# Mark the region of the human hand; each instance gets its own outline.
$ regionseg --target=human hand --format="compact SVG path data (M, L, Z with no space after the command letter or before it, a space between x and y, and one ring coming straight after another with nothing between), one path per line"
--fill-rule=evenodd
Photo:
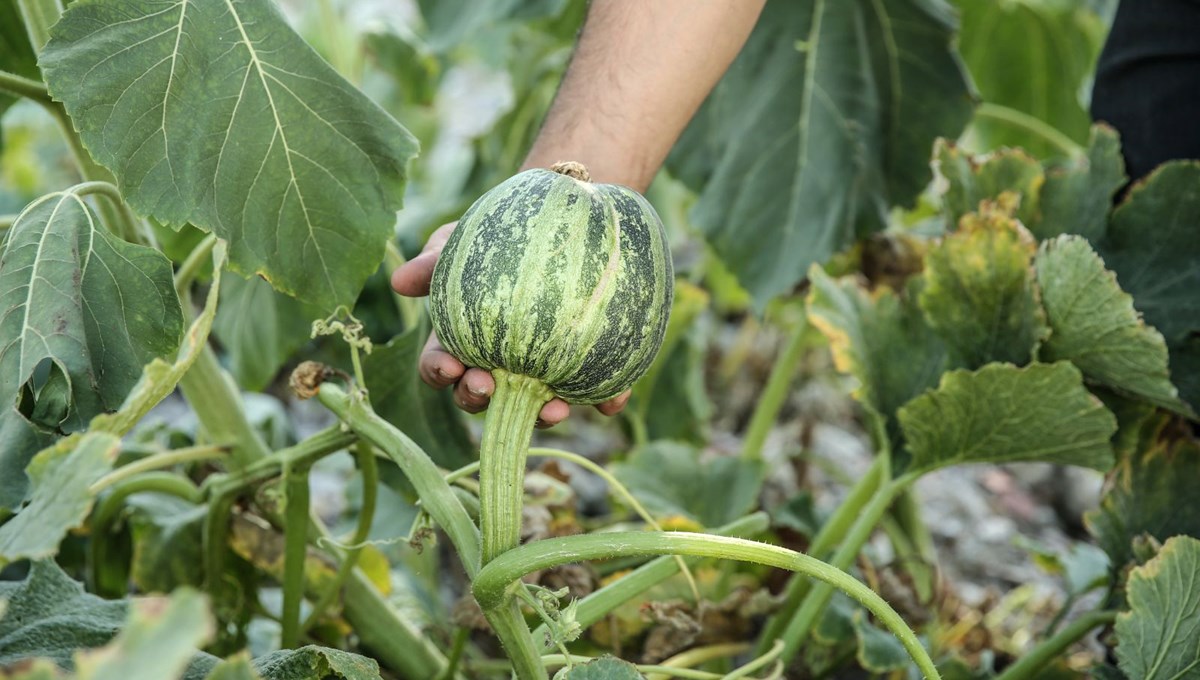
M464 365L441 345L432 332L422 351L418 365L420 376L425 383L436 389L452 386L455 403L466 412L477 413L486 409L495 388L494 380L488 371ZM441 226L431 235L420 254L395 270L391 278L391 285L401 296L418 297L428 295L432 276L438 258L457 222ZM545 404L539 414L538 427L550 427L566 419L570 412L569 404L556 397ZM607 416L615 415L623 410L630 396L628 391L595 406L598 411Z

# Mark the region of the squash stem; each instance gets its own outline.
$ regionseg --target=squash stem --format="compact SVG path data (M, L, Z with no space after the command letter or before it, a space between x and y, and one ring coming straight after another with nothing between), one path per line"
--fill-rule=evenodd
M517 546L520 539L524 478L529 445L536 419L541 408L553 395L547 386L537 379L496 368L492 373L496 386L486 416L480 451L480 518L482 538L482 563L486 564L499 555Z

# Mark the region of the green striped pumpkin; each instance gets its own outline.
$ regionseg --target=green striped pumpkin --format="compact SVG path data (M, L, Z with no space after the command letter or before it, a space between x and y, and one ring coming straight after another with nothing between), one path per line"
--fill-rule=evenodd
M559 163L551 170L531 169L506 180L475 202L462 217L440 256L432 278L430 304L436 334L447 350L467 365L534 377L570 403L593 404L612 398L630 387L649 367L662 342L672 301L673 268L662 224L651 205L638 193L624 186L590 183L585 167L577 163Z

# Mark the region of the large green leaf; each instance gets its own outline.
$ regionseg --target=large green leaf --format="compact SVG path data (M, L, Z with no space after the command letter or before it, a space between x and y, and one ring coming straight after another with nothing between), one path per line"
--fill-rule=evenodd
M144 363L176 352L182 328L182 313L174 289L170 262L158 251L114 238L98 226L95 216L79 196L66 192L47 195L25 208L13 226L0 258L0 405L12 405L23 388L32 387L36 393L32 414L46 426L78 431L92 416L118 408L141 376ZM35 373L44 362L50 367L44 385Z
M1081 94L1089 84L1106 30L1105 22L1083 2L1060 3L1023 0L1000 2L993 0L956 0L963 17L959 50L984 101L1005 106L1035 117L1079 142L1085 141L1091 120ZM975 121L972 128L977 143L989 149L1005 146L1022 146L1041 158L1062 151L1027 129L988 118Z
M171 225L190 222L229 240L232 265L246 274L263 274L277 289L326 308L352 303L363 283L381 261L403 191L407 161L416 153L417 143L402 126L333 71L290 27L270 0L147 3L130 0L97 0L74 3L57 23L40 61L53 96L63 101L91 154L117 176L123 193L136 210Z
M121 444L115 436L97 432L69 438L35 456L28 468L32 489L32 500L16 517L0 527L0 566L22 558L41 558L54 555L68 531L81 525L92 508L94 498L89 489L90 485L110 470Z
M1141 680L1197 680L1200 676L1200 589L1197 585L1197 576L1200 572L1200 540L1186 535L1169 539L1155 558L1130 573L1128 584L1128 602L1131 610L1118 616L1115 628L1118 640L1116 652L1120 667L1129 677Z
M1099 244L1097 249L1110 269L1115 272L1122 288L1133 296L1135 308L1164 336L1174 365L1177 352L1183 352L1190 339L1200 335L1200 240L1197 235L1200 224L1200 162L1176 161L1161 166L1130 191L1127 199L1113 212L1106 236ZM1200 408L1200 404L1192 403L1193 408Z
M82 652L76 655L76 668L78 680L161 680L178 677L188 665L196 650L214 636L215 626L204 596L197 591L186 588L177 591L169 597L134 600L130 606L126 625L110 644L94 651Z
M74 650L99 646L108 642L126 620L127 601L108 601L85 592L83 586L66 575L52 560L34 561L25 580L17 582L0 582L0 599L7 602L6 610L0 616L0 668L30 657L45 657L65 668L72 668Z
M310 339L312 321L325 316L318 309L275 291L268 282L258 277L247 279L231 276L224 284L223 302L219 308L213 326L213 333L230 356L229 370L242 388L251 391L261 390L267 386L287 360Z
M626 460L612 465L611 471L650 512L658 517L683 516L694 520L706 527L720 526L746 514L754 505L760 488L763 471L760 464L735 457L721 456L703 462L699 450L683 443L661 441L651 443L630 455Z
M1086 377L1121 392L1136 395L1158 405L1186 414L1191 410L1180 401L1170 379L1167 348L1161 334L1146 325L1134 309L1132 298L1121 290L1114 276L1082 237L1063 236L1043 243L1037 254L1036 267L1042 300L1052 331L1041 350L1042 359L1049 361L1068 359L1082 370Z
M1019 223L1001 212L987 210L980 214L969 214L963 218L958 229L929 251L925 260L925 286L918 300L931 325L946 342L964 366L975 369L993 360L1022 365L1029 362L1035 347L1047 332L1044 315L1036 298L1032 262L1036 246L1032 237Z
M1049 462L1108 470L1114 462L1110 438L1116 429L1116 419L1098 400L1084 389L1080 371L1067 361L1053 364L1034 364L1021 369L1009 364L990 364L976 371L955 370L944 375L937 389L914 399L899 410L899 418L912 458L910 471L923 472L950 465L968 463Z
M932 330L914 299L920 296L921 278L912 279L903 298L883 286L872 293L851 277L835 281L815 265L808 276L812 284L807 301L809 320L828 338L837 370L855 376L859 385L853 396L885 420L890 440L897 442L901 433L894 415L902 405L936 384L943 371L951 367L945 344Z
M1160 415L1145 421L1137 432L1136 444L1124 453L1107 479L1105 492L1099 508L1086 516L1086 522L1098 543L1109 556L1114 572L1119 574L1134 558L1132 542L1145 534L1160 542L1180 534L1200 538L1200 496L1196 492L1196 480L1200 478L1200 443L1183 432L1176 420Z
M424 316L420 323L381 346L376 346L364 360L364 370L372 404L377 413L407 434L442 467L453 469L466 465L476 458L475 449L463 422L461 412L455 407L449 391L433 391L420 380L417 367L420 352L429 334L429 322Z
M811 266L849 245L857 235L883 228L890 205L911 203L931 178L927 161L936 136L956 137L972 113L972 93L951 44L956 22L951 8L937 0L776 0L769 2L748 43L681 138L667 164L674 174L702 192L692 217L762 309L770 298L793 287Z
M129 392L124 402L115 413L97 415L89 425L89 429L107 432L122 436L126 434L156 405L168 396L195 362L201 352L207 345L209 334L213 324L223 280L222 272L226 259L226 245L218 240L212 255L214 275L209 287L204 307L186 332L173 361L156 358L145 366L140 379Z

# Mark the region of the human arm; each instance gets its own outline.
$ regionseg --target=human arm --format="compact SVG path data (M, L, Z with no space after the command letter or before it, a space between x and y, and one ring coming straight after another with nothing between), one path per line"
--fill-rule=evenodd
M593 0L573 57L541 129L522 168L547 167L560 160L579 161L589 168L593 182L622 184L644 192L691 117L742 48L766 0ZM484 410L495 386L489 373L464 366L431 337L420 357L420 372L426 383L439 388L455 385L455 402L469 412ZM443 226L432 235L421 254L393 272L392 285L401 295L426 296L435 263L454 225ZM550 426L568 417L567 403L555 398L543 408L541 421ZM620 412L629 396L627 392L596 407L608 416Z

